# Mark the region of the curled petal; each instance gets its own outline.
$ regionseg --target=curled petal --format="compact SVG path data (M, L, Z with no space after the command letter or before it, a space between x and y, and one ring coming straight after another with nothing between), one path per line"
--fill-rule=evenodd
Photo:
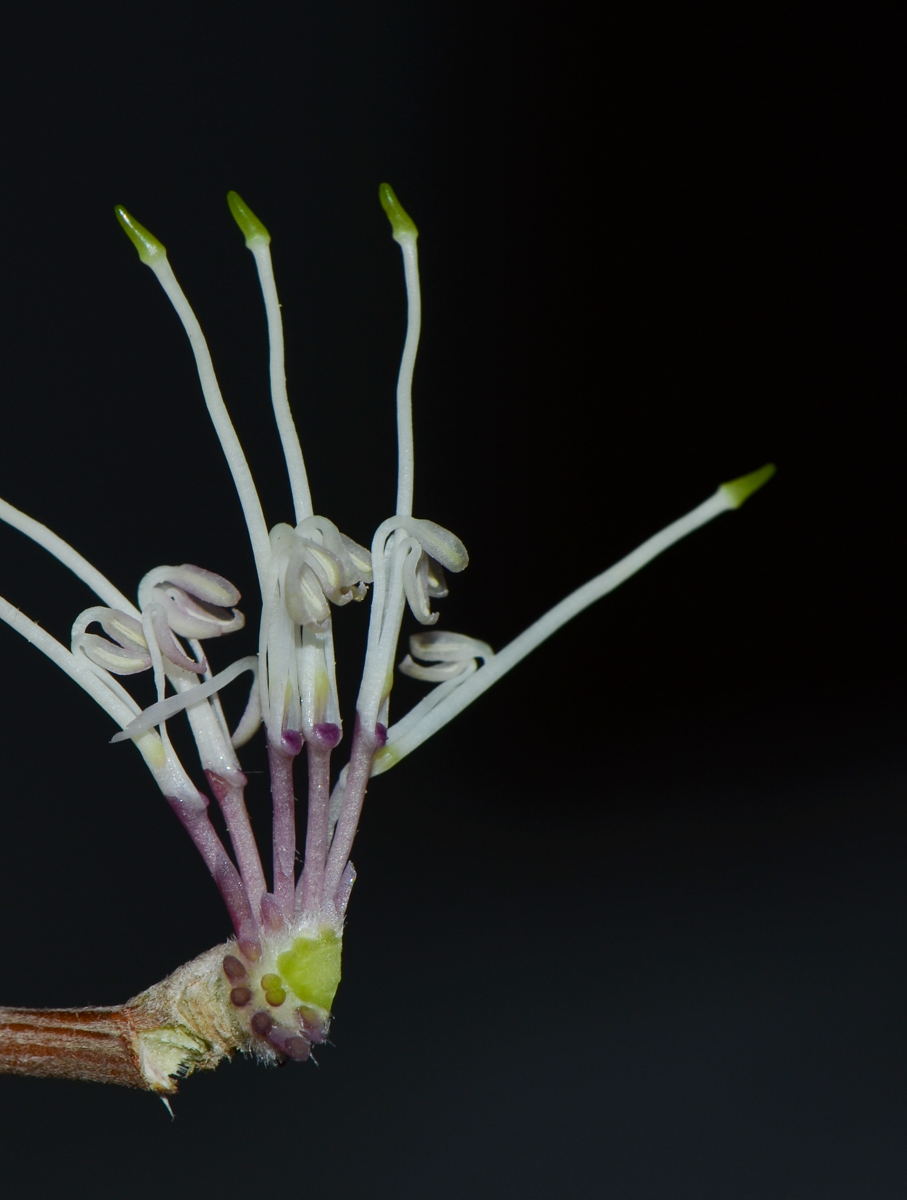
M145 610L150 620L153 631L162 655L175 665L185 670L201 675L208 669L205 661L198 662L188 657L173 635L168 612L161 603L150 603Z
M229 610L198 599L173 583L157 586L151 591L150 601L159 604L165 609L170 627L176 635L201 639L215 637L238 630L245 625L245 617L236 609Z
M418 621L425 625L434 624L438 619L439 614L431 612L430 603L428 560L425 554L414 548L409 551L403 563L402 580L405 594L411 610Z
M441 682L454 678L477 665L478 658L484 661L494 656L489 644L465 635L440 631L425 631L410 636L410 652L398 666L402 673L425 682Z
M341 533L340 537L344 548L352 563L358 579L361 583L370 583L373 577L371 555L368 549L360 545Z
M409 647L412 655L427 662L465 661L476 658L486 660L493 657L493 650L487 643L467 635L439 630L414 633L409 640Z
M455 573L462 571L468 564L468 554L464 545L452 532L429 520L412 518L408 518L400 522L408 534L418 540L426 553L438 562L442 567Z
M471 660L440 663L429 666L416 662L408 653L403 660L398 664L398 668L403 674L423 682L442 682L461 674L466 670Z
M315 571L304 561L296 570L289 568L285 577L284 598L288 613L293 621L319 632L324 632L330 622L330 609L319 579Z
M242 628L245 622L243 614L233 607L240 599L240 593L227 579L190 563L179 566L163 566L154 569L143 578L139 586L139 606L144 611L150 603L161 604L166 610L171 629L179 636L201 638L218 637Z
M222 608L232 608L239 602L241 595L234 585L223 577L207 570L191 564L184 564L178 567L158 568L166 572L166 580L202 602Z
M343 565L339 558L327 548L310 539L297 536L295 540L294 557L307 563L317 576L326 595L332 598L344 585L346 580Z
M449 593L444 570L440 563L426 554L427 566L427 575L428 595L434 599L446 598Z
M118 610L108 608L101 610L96 619L107 634L123 648L132 647L148 652L140 620Z
M80 650L94 663L115 674L123 675L140 673L150 668L151 660L140 622L127 614L115 609L95 605L81 613L72 626L72 652ZM111 640L86 632L87 627L95 622L99 624Z
M117 675L128 675L140 673L150 668L151 660L147 650L142 654L118 645L98 635L83 633L79 639L73 643L73 649L79 649L95 664Z
M273 550L285 558L283 593L288 612L295 623L319 632L327 631L330 619L328 601L339 606L363 598L368 593L362 578L371 577L370 558L365 550L340 533L334 524L323 517L313 516L302 521L295 530L284 524L272 529L271 538Z
M368 595L368 587L363 582L355 585L341 590L331 597L332 602L338 606L343 606L351 601L360 602Z
M321 536L321 544L340 562L343 576L341 587L347 589L372 581L371 555L369 551L340 532L334 523L323 517L314 516L304 520L296 528L297 535L309 539L315 531Z

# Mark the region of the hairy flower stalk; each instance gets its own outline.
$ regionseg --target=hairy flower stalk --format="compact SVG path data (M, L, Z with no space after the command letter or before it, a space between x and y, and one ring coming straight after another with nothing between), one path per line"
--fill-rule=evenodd
M209 661L213 642L244 626L239 590L222 576L193 564L156 566L140 582L135 605L66 541L2 500L0 517L51 553L87 585L98 600L75 619L68 649L2 598L0 616L57 664L104 708L120 729L112 741L133 741L168 802L196 846L223 897L234 936L120 1008L58 1011L0 1009L0 1071L104 1080L169 1093L184 1075L243 1050L269 1062L306 1059L327 1036L340 969L344 917L355 875L350 855L369 780L411 752L560 627L682 537L743 501L773 474L771 465L718 488L712 497L573 593L497 654L477 638L437 630L432 602L447 595L446 574L466 568L467 550L452 532L414 513L415 485L411 391L421 320L416 227L386 183L379 195L402 253L408 305L407 328L397 387L397 494L394 514L380 522L367 551L315 512L286 386L283 335L267 228L233 191L227 201L255 259L267 314L272 405L293 498L294 522L268 527L249 467L227 410L200 326L169 264L164 246L121 207L115 213L143 261L154 272L189 337L206 405L235 483L253 551L261 600L258 651L214 672ZM371 590L367 646L346 764L335 773L331 757L344 737L334 660L333 624L338 607L365 600ZM270 872L266 872L245 804L246 779L237 752L263 724L267 741L273 810ZM230 852L209 819L209 797L198 788L169 741L168 722L186 714L209 790L224 816ZM393 724L389 705L396 664L407 675L434 686L420 702ZM249 672L251 697L237 729L228 730L218 693ZM307 815L301 856L296 821L296 766L304 749L307 768ZM122 678L151 671L158 699L142 710ZM409 638L409 653L397 664L401 627L406 607L425 629Z

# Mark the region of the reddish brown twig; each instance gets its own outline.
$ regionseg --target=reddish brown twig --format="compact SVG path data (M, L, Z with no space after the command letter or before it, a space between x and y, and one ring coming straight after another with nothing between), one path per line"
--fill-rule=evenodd
M180 1079L197 1070L211 1069L238 1050L249 1049L248 1034L238 1025L225 990L222 966L225 953L236 949L235 942L209 951L123 1006L53 1010L0 1007L0 1073L99 1081L164 1093L176 1092Z

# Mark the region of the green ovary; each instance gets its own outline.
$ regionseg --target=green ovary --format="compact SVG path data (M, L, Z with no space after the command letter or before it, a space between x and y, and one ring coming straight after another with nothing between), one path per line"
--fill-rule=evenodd
M313 939L300 937L294 941L291 948L277 956L277 966L282 978L298 999L329 1012L341 977L341 938L331 930Z

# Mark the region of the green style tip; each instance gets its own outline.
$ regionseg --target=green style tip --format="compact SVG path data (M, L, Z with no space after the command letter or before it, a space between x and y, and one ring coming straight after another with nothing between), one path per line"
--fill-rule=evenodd
M721 489L734 508L738 508L754 493L770 480L777 470L775 464L770 463L757 470L721 485Z
M418 230L415 224L400 203L392 187L385 182L379 185L379 200L392 226L394 240L400 242L405 239L410 238L414 239L418 237Z
M247 248L251 248L256 245L269 245L271 238L269 232L265 226L234 190L227 193L227 201L232 215L244 236Z
M118 220L137 250L141 261L147 265L152 266L159 260L166 257L166 247L143 226L131 216L124 207L117 205L115 211Z

